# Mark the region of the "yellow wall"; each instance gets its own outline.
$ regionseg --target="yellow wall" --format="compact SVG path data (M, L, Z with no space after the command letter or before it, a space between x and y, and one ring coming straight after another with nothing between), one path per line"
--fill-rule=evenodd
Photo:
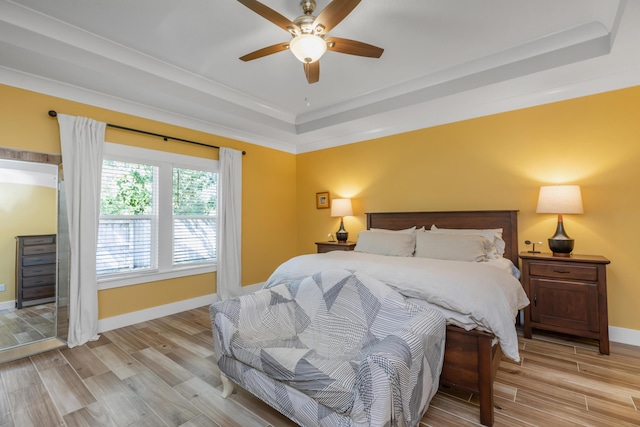
M365 227L364 212L412 210L519 209L520 249L525 250L524 239L545 241L555 230L555 216L534 214L539 186L551 183L569 183L582 185L585 215L565 215L566 230L576 241L575 253L602 254L612 261L608 271L610 326L640 330L640 287L635 277L636 240L640 237L636 220L640 213L640 201L636 187L640 180L640 87L632 88L420 130L393 136L295 156L266 148L18 89L0 85L0 146L60 154L57 122L45 114L50 108L67 114L88 116L99 120L203 142L246 150L243 162L243 285L264 281L279 263L299 253L315 252L315 241L324 240L338 229L338 220L329 216L329 210L315 208L315 192L330 191L332 197L352 197L356 216L345 218L345 225L352 239ZM203 295L213 292L214 275L210 274L101 291L99 295L100 319ZM193 155L216 157L218 151L109 129L106 136L108 141Z
M291 231L296 229L295 202L295 155L230 139L136 117L11 87L0 84L0 146L42 152L60 154L59 131L57 121L47 115L47 111L52 109L64 114L86 116L97 120L214 145L229 147L247 151L247 155L243 156L242 281L244 285L263 281L279 263L294 255L296 250L296 235ZM99 315L101 319L200 296L215 292L215 273L99 291ZM159 138L107 128L105 139L110 142L210 158L217 158L218 150L172 141L165 142Z
M611 326L640 330L640 282L637 277L640 206L640 86L627 89L434 127L297 156L298 250L302 253L315 252L314 241L327 240L327 234L337 231L339 219L329 217L329 209L315 209L315 192L330 191L332 198L352 197L355 216L345 218L345 227L353 241L365 226L365 212L390 211L504 209L519 209L520 250L527 250L523 240L544 241L543 250L548 250L546 241L555 231L556 216L535 213L539 185L562 183L581 185L585 213L581 215L565 215L566 232L576 240L575 253L604 255L612 261L608 269L609 322Z
M6 292L0 292L0 302L16 300L15 286L16 236L23 235L56 234L57 224L57 192L55 188L21 184L5 183L0 183L0 283L5 284ZM40 209L33 209L37 205Z

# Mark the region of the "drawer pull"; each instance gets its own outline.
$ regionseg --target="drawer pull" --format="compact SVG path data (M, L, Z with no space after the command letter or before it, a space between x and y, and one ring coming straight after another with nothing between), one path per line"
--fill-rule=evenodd
M570 272L571 271L564 270L560 270L554 269L555 274L556 273L565 274L569 274Z

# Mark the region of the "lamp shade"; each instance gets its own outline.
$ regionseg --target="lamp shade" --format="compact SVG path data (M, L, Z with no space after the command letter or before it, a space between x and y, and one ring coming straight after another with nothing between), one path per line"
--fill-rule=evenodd
M304 63L311 63L320 59L327 49L326 41L317 35L311 34L300 34L292 39L288 47L297 59Z
M351 199L335 199L331 201L331 217L336 217L353 216L353 211L351 201Z
M576 185L557 185L555 186L541 186L540 189L536 213L569 214L583 214L583 208L580 186Z

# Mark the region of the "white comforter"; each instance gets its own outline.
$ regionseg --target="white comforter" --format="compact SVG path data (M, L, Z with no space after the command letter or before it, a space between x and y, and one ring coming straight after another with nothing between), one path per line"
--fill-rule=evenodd
M515 361L519 361L518 343L514 322L518 310L528 305L529 301L518 280L505 269L486 263L441 260L409 257L394 257L347 251L334 251L329 253L304 255L293 258L279 266L264 285L268 287L289 279L312 274L330 268L340 268L364 272L393 287L407 297L420 299L430 304L441 308L449 323L469 329L475 327L495 334L504 354ZM471 319L472 322L460 322L461 318Z

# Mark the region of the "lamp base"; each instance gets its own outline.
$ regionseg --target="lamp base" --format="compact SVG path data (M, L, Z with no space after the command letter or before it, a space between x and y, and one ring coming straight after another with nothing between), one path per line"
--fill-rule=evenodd
M348 232L345 231L343 232L338 231L336 234L337 241L340 242L344 243L345 242L348 240Z
M553 252L553 256L570 257L574 247L574 239L562 239L548 238L549 249Z
M564 230L563 223L560 216L555 234L552 237L548 239L548 244L550 249L553 253L553 256L569 257L574 248L574 240L568 236Z
M343 222L342 218L341 218L339 230L336 233L336 237L338 241L343 243L347 241L348 239L348 233L344 228Z

